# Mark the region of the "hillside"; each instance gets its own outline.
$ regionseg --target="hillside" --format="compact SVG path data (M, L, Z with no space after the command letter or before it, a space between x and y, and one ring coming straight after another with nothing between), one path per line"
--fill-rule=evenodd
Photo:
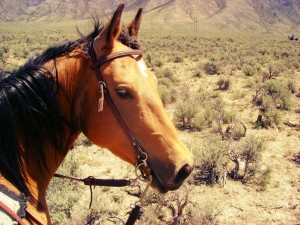
M115 0L111 1L105 0L66 0L62 1L58 0L2 0L0 3L0 21L12 21L16 22L23 21L50 21L73 20L84 19L88 18L92 15L96 15L101 18L110 15L115 6L122 2L126 4L128 12L136 11L140 7L144 8L145 15L144 17L145 21L168 24L192 24L197 22L197 25L208 28L244 31L272 31L291 32L299 28L300 24L300 2L297 0L268 0L264 1L256 0L216 0L212 1L206 0L164 0L160 1L154 0Z

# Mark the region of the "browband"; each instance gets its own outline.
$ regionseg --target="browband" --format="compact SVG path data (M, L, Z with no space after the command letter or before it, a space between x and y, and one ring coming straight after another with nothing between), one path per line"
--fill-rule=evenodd
M127 56L137 55L141 56L143 55L143 51L141 50L126 50L124 51L112 53L106 56L100 58L94 61L92 65L92 69L95 70L95 69L100 67L101 66L105 63L111 60L122 57Z

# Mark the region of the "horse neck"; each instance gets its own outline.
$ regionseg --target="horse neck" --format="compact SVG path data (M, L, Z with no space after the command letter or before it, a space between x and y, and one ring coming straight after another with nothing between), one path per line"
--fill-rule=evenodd
M67 148L63 154L53 153L55 152L52 146L48 145L43 150L45 155L47 155L47 165L45 165L45 168L42 168L37 164L32 163L34 160L30 154L24 155L23 160L25 162L27 177L26 183L32 196L27 206L27 210L42 224L51 224L49 212L46 201L46 191L51 180L55 172L68 152ZM69 142L68 147L74 142L75 137L71 134L69 137Z
M77 115L78 99L81 94L85 78L86 70L87 70L88 60L85 56L86 53L79 49L75 50L67 56L64 56L57 59L55 65L52 61L50 63L53 73L57 73L59 85L57 96L59 108L60 108L65 118L72 127L73 130L77 130L79 126L77 119Z
M49 62L44 65L43 66L50 70L54 75L57 71L59 86L57 94L58 106L67 123L64 127L65 138L64 149L62 149L58 152L50 143L46 143L42 151L44 156L46 156L46 165L42 169L38 163L31 163L35 160L33 155L31 155L30 151L24 151L22 159L24 162L26 168L27 178L27 184L33 197L37 201L31 201L29 209L40 218L46 224L50 224L50 219L45 197L47 188L55 172L67 154L72 145L78 136L80 132L77 128L76 122L73 117L74 112L74 102L84 74L84 66L79 65L86 65L77 60L85 60L76 55L73 57L62 57L57 59L56 62Z

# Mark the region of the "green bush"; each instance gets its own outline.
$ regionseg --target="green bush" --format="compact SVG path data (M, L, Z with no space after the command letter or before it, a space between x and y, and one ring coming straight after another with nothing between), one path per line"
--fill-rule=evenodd
M243 70L244 74L247 76L254 76L257 72L255 67L249 65L245 65L242 70Z
M193 129L193 123L197 114L199 113L199 108L194 100L189 100L185 101L179 102L175 105L174 118L176 126L183 129Z
M272 127L276 126L276 127L280 125L282 122L282 117L281 113L277 110L273 109L275 110L270 110L263 112L263 116L264 120L263 118L264 126L265 128Z
M199 158L197 159L200 163L201 164L200 168L204 171L201 172L207 172L208 174L207 179L209 184L214 185L215 183L219 183L222 187L223 186L225 181L228 167L229 160L228 156L229 142L225 141L223 141L220 137L216 136L211 137L204 141L204 143L202 148L195 156Z
M152 66L152 58L151 54L147 52L144 56L143 59L144 57L145 62L148 66Z
M260 100L262 101L260 109L262 112L273 111L271 110L276 110L272 97L267 95L263 95L262 99Z
M233 122L236 116L234 111L229 111L226 109L226 105L222 98L221 97L217 97L213 99L212 99L207 103L204 106L204 110L205 110L208 121L211 121L210 125L214 121L224 123L228 123Z
M220 122L225 124L230 123L236 119L236 115L234 111L228 111L224 102L221 98L216 96L212 96L205 92L200 91L197 95L190 96L188 89L186 94L181 94L186 101L178 103L175 108L175 122L179 128L188 129L192 129L201 130L206 127L212 127L216 123ZM189 122L182 122L187 121Z
M272 63L268 65L267 69L269 76L269 78L271 78L279 76L283 70L282 67L283 69L284 65L280 63Z
M164 65L163 64L162 60L158 58L154 58L152 61L152 64L156 67L160 68Z
M172 80L173 76L173 71L168 67L164 67L156 69L156 72L155 72L157 76L157 77L161 78L160 77L168 78Z
M243 176L242 181L245 183L249 181L252 176L258 171L258 166L261 159L261 154L263 150L265 150L266 145L265 141L261 138L254 135L250 135L249 138L248 136L242 146L241 157L245 164Z
M204 114L206 113L202 111L204 110L200 110L195 116L194 119L193 119L191 124L192 128L193 128L197 130L201 130L209 126L210 125L208 119L207 121L207 116Z
M286 110L290 109L292 105L291 98L291 94L289 90L288 85L284 82L280 80L269 80L265 85L265 89L268 95L270 95L275 103L277 108L281 109Z
M158 87L158 91L160 95L162 101L164 105L171 103L173 99L172 90L165 85L163 85L159 84Z
M296 93L297 89L295 82L292 80L288 80L287 82L287 86L291 93L294 94Z
M281 119L282 118L281 113L279 110L277 110L273 100L271 96L265 95L262 98L262 103L260 109L260 113L256 121L256 125L259 127L267 128L272 127L277 128L281 123L282 122Z
M170 78L164 77L160 77L162 78L158 77L159 79L158 78L158 83L159 85L163 85L169 88L173 87L174 86L173 82Z
M217 111L212 109L210 105L210 104L206 103L208 104L205 104L203 109L202 109L205 120L208 126L210 127L214 124L212 123L218 120L218 113Z

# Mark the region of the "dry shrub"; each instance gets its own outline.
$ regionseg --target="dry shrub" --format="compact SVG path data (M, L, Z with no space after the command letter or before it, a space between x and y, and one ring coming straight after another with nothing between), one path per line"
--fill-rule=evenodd
M300 164L300 151L299 153L295 155L293 161L298 164Z
M263 169L259 169L252 180L254 184L256 184L257 187L256 188L257 191L265 191L270 183L271 181L272 175L272 171L270 167L267 167Z
M229 124L223 132L222 128L220 123L219 126L218 130L222 137L222 139L226 140L230 140L239 141L241 138L246 136L247 129L244 123L237 121L236 122Z
M172 92L167 86L163 85L158 85L158 91L161 99L164 105L166 105L172 102Z
M183 62L183 58L180 56L176 56L174 59L174 63L182 63Z
M196 182L201 181L205 180L207 184L213 185L217 183L224 188L226 182L226 178L228 167L229 160L228 156L229 146L229 142L223 140L217 136L213 136L213 137L206 139L202 146L204 146L194 153L196 159L197 167L198 171L195 177Z
M261 155L262 151L264 151L266 147L266 144L263 138L253 135L249 135L245 140L241 147L242 148L241 153L241 159L245 164L242 180L243 183L247 183L257 172L259 168L259 163L261 160Z
M200 224L211 225L215 225L219 224L219 220L218 218L221 213L221 210L219 206L216 202L210 201L207 201L203 202L196 208L191 209L191 215L193 215L193 217L190 223L185 223L187 224L196 225Z
M219 91L220 90L225 91L229 89L230 87L230 83L231 85L230 79L223 77L221 77L218 81L217 83Z
M212 202L208 203L206 202L200 205L196 202L193 201L192 193L192 189L185 185L185 188L181 188L179 191L173 192L168 193L163 195L162 194L152 193L148 198L146 202L145 212L141 218L141 224L162 224L181 225L192 224L190 225L203 224L217 224L220 211L216 203Z
M203 69L207 75L212 75L219 74L220 72L220 66L217 62L213 61L211 61L204 63L203 68Z
M242 70L243 70L244 74L247 76L254 76L257 72L256 68L250 65L245 65Z
M175 123L177 126L178 127L182 129L192 129L196 128L195 123L196 116L199 112L199 107L195 101L196 100L191 99L190 100L182 101L177 103L175 107L174 118Z
M82 132L74 143L73 146L79 146L81 145L85 147L88 147L92 145L92 143Z
M267 82L266 81L265 87L266 93L270 96L271 96L277 108L285 110L289 110L290 109L292 105L291 98L291 92L289 88L288 83L281 80L271 80Z
M67 224L71 217L71 213L73 205L76 205L79 200L81 196L81 190L77 184L77 182L67 180L58 178L54 178L51 183L47 191L48 204L52 219L52 224ZM68 156L68 157L61 165L57 173L65 174L76 177L78 175L79 163L78 157L76 155L75 151L71 151ZM60 196L58 198L54 196Z

